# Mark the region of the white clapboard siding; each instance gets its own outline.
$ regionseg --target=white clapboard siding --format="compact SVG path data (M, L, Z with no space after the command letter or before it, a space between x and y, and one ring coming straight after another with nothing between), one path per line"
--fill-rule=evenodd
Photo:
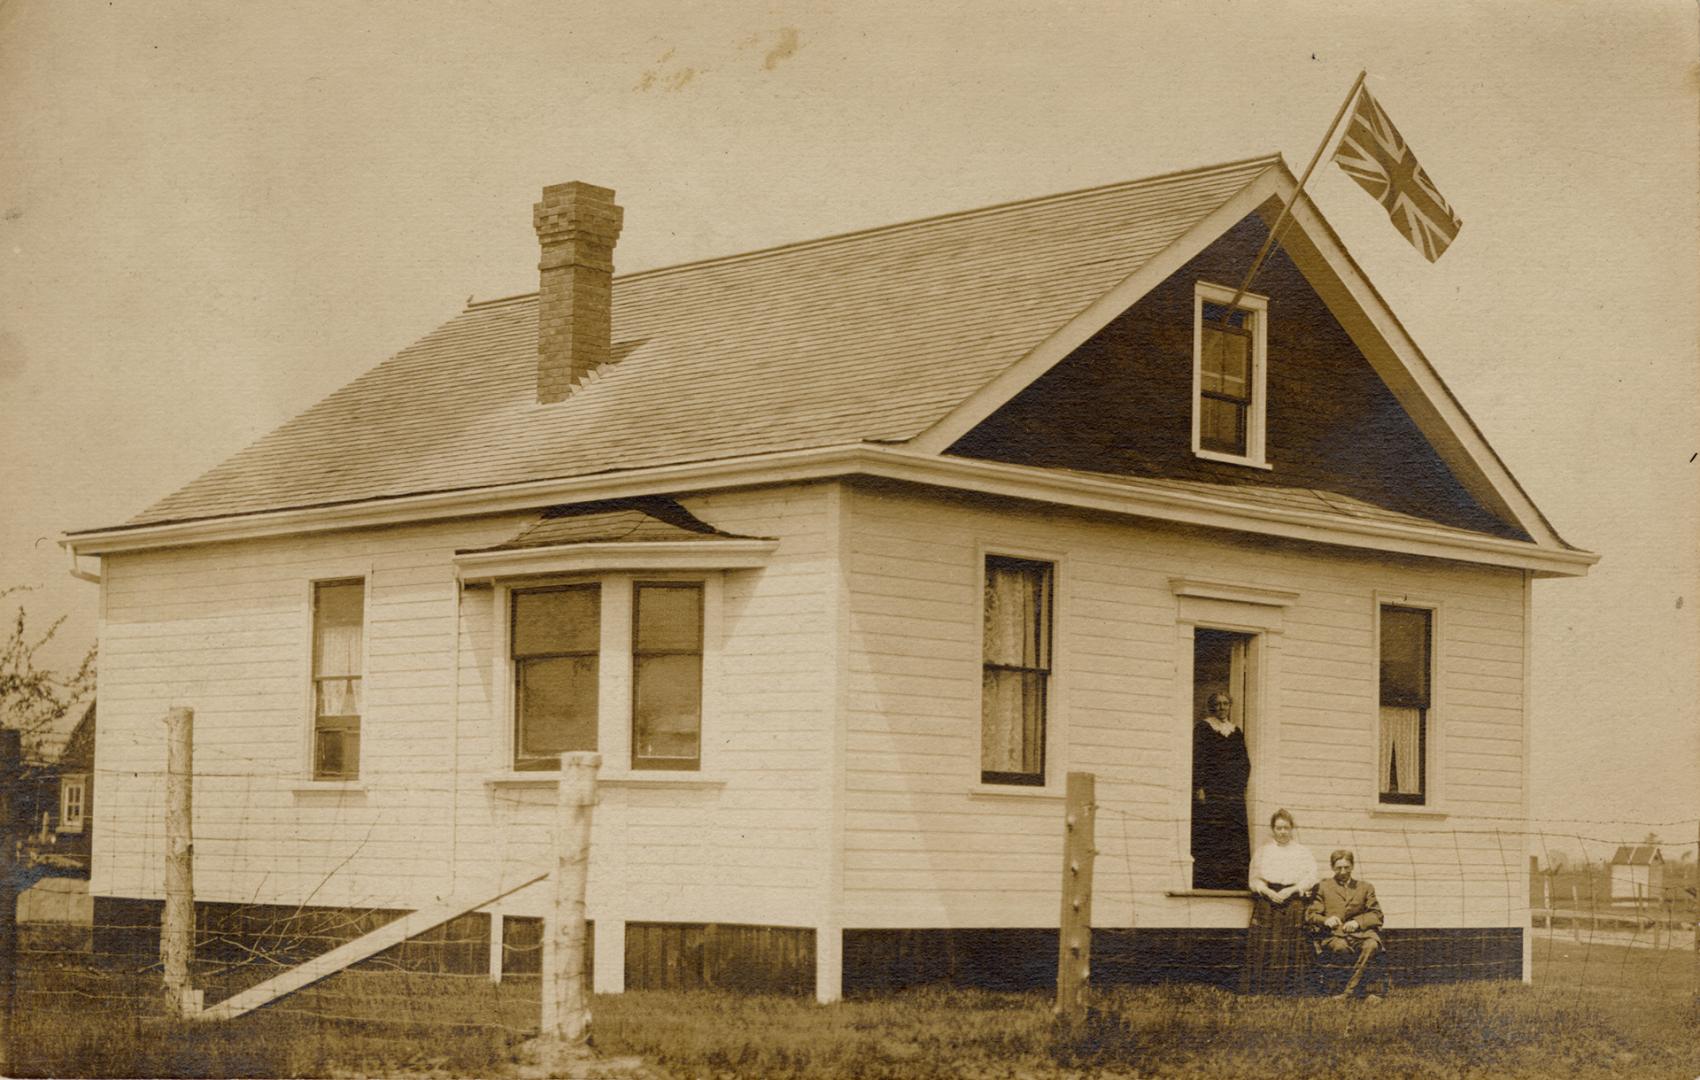
M934 500L887 490L855 489L849 502L850 668L844 877L846 926L1038 926L1055 924L1061 802L1057 793L978 794L980 635L979 558L987 548L1058 561L1052 716L1063 766L1098 773L1100 869L1094 907L1100 925L1203 926L1221 909L1176 896L1188 841L1179 757L1191 726L1187 689L1178 683L1183 640L1171 578L1187 577L1299 594L1281 613L1282 630L1265 694L1280 723L1259 803L1291 806L1301 819L1301 836L1323 859L1332 846L1354 846L1398 925L1519 925L1523 903L1509 886L1524 864L1517 824L1523 803L1523 578L1515 573L1316 548L1262 546L1252 538L1146 527L1063 512ZM1378 675L1372 630L1377 593L1441 604L1430 776L1445 815L1384 813L1374 806Z
M102 636L100 778L93 889L98 896L162 896L164 727L161 719L171 704L195 708L197 897L214 901L412 908L482 881L512 882L550 856L553 784L489 784L510 720L491 714L495 673L492 590L459 588L453 551L501 543L531 518L514 514L478 520L206 546L108 557L104 562L106 618ZM827 816L819 797L831 765L830 640L823 600L832 579L825 488L799 487L693 498L691 510L722 529L781 541L769 567L723 575L720 649L704 736L716 768L715 785L686 788L630 784L602 791L592 835L591 916L812 924L818 912ZM361 776L347 785L308 782L310 582L343 576L367 579ZM541 913L541 893L530 888L503 900L511 913Z

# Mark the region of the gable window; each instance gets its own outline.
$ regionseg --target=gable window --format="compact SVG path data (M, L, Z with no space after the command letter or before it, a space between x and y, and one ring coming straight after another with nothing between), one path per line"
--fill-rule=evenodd
M86 809L86 781L84 776L68 776L61 779L59 823L56 830L60 832L83 832Z
M365 585L361 580L316 582L313 587L313 651L312 674L314 709L313 779L345 780L358 778L360 755Z
M560 752L596 750L598 729L601 599L598 584L581 584L513 592L510 610L510 646L514 681L516 770L558 770Z
M1264 467L1265 363L1267 299L1243 294L1232 308L1235 290L1200 282L1195 289L1192 449L1198 457Z
M1053 569L1049 563L999 556L987 556L985 565L983 655L981 779L983 783L1042 786L1045 781L1045 754L1047 695L1051 661L1051 601Z
M640 583L634 586L633 645L632 768L637 769L695 769L699 768L703 664L703 587L699 582Z
M1384 803L1424 804L1427 793L1426 775L1432 676L1432 610L1382 604L1379 611L1380 632L1379 655L1379 699L1380 705L1378 770L1379 800Z

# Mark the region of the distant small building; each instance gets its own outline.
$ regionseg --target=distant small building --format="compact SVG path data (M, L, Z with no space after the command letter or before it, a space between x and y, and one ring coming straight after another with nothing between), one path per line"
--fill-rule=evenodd
M1610 894L1613 901L1632 901L1639 897L1657 897L1663 889L1665 860L1657 845L1643 844L1619 846L1610 863Z

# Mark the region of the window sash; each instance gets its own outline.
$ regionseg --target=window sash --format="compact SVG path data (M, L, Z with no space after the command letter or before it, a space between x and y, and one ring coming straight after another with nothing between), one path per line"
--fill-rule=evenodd
M321 719L316 726L314 736L314 779L337 780L357 779L359 774L360 729L358 717Z
M82 827L84 815L85 781L79 779L74 781L68 781L63 788L59 828L67 830L76 830Z
M987 556L985 567L983 647L981 783L1041 786L1045 783L1045 750L1052 640L1052 564L1000 556Z
M508 647L511 669L512 717L512 767L517 771L558 771L560 753L597 750L599 743L601 584L592 582L511 591L508 603Z
M1379 732L1377 782L1380 803L1422 804L1427 800L1427 733L1432 690L1433 614L1429 609L1384 605L1380 609L1378 655L1379 681Z
M631 762L633 769L668 769L695 770L700 768L702 711L704 590L702 582L646 582L633 584Z
M1261 454L1261 434L1254 439L1254 426L1262 423L1261 396L1263 392L1259 348L1263 333L1264 312L1256 306L1228 306L1225 300L1207 299L1201 283L1195 316L1196 380L1193 403L1197 450L1240 458Z
M313 640L311 685L313 722L312 775L315 780L351 780L359 777L360 720L363 708L365 585L363 578L314 582L312 597Z

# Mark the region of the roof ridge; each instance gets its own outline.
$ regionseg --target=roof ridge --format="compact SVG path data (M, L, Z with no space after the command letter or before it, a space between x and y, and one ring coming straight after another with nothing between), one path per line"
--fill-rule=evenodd
M1255 164L1273 167L1284 160L1279 152L1124 180L931 215L724 255L715 256L615 275L613 280L620 281L702 268L706 266L761 258L784 252L814 248L883 233L893 232L953 219L1001 213L1040 204L1060 202L1155 182L1226 171ZM537 296L537 290L468 303L465 310L479 309L531 299Z

